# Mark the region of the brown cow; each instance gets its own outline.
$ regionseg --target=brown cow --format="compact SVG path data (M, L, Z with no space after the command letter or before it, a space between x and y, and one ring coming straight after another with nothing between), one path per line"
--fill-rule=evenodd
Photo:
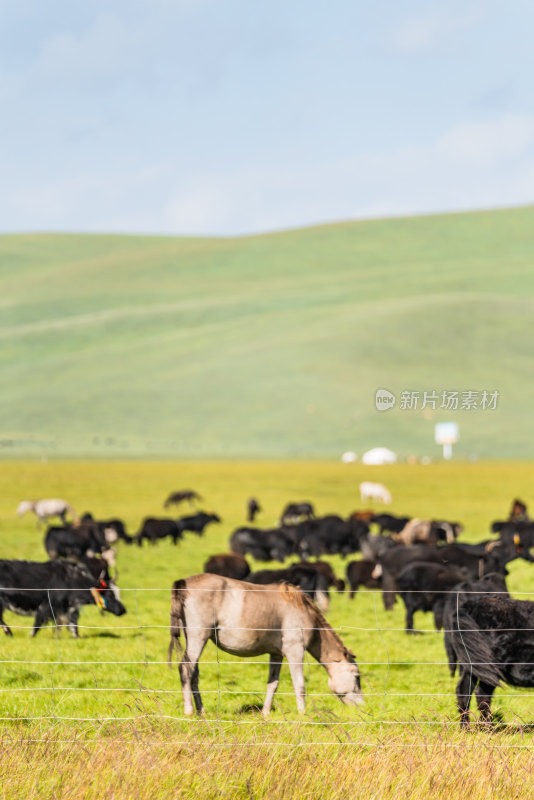
M217 554L209 558L204 565L204 572L219 575L237 580L244 580L250 575L250 568L248 563L242 555L234 554Z

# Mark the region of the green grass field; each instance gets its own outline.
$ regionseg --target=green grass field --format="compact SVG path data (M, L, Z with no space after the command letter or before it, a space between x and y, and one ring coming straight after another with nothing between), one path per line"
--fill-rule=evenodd
M171 582L201 571L207 555L227 550L228 534L243 521L246 497L256 493L265 509L259 523L272 524L286 501L306 498L315 502L319 513L346 513L358 507L357 485L361 479L380 479L393 491L393 512L460 519L465 525L464 541L485 538L491 520L505 516L513 496L532 501L534 464L526 462L414 465L371 468L327 462L19 462L0 463L0 536L3 558L43 559L42 533L32 517L16 518L17 501L30 496L65 496L79 512L91 509L98 517L120 516L134 533L144 515L163 513L161 505L169 490L191 486L206 497L205 508L219 511L224 523L210 528L202 539L190 534L176 548L166 541L155 547L118 546L119 581L128 614L123 617L101 616L95 607L82 610L79 641L48 627L29 640L30 619L6 613L15 637L2 639L2 677L0 681L3 756L1 797L89 798L105 796L117 798L210 797L446 797L468 792L473 798L529 796L533 760L531 734L525 724L533 721L532 694L508 685L497 690L494 706L508 725L495 731L460 734L455 708L454 687L444 660L443 635L432 630L431 615L415 615L421 636L409 637L403 632L404 614L400 602L392 613L385 613L379 594L363 590L353 602L344 594L333 594L328 619L358 656L366 705L359 709L347 708L328 692L326 672L309 657L306 671L308 702L305 716L298 716L287 667L283 667L276 708L268 722L244 706L262 702L267 674L266 658L239 660L207 646L201 662L200 682L207 714L205 720L184 720L177 668L169 670L166 663ZM534 593L534 569L522 560L510 565L509 587L518 597ZM338 557L329 559L340 575L346 566Z
M8 235L0 237L0 361L3 379L0 455L86 456L204 458L336 458L348 448L359 452L382 443L404 454L441 455L433 440L433 425L452 416L439 410L375 412L374 390L500 391L498 410L454 412L462 430L457 455L490 458L532 458L533 339L524 333L534 310L534 207L511 210L338 224L263 236L228 239L70 235Z

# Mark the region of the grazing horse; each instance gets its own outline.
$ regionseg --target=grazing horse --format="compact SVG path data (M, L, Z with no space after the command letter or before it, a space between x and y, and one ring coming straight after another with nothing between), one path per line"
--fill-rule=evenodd
M64 525L66 524L66 517L67 513L71 514L73 520L77 521L77 515L73 508L63 499L42 499L34 501L23 501L18 505L17 514L20 516L24 515L26 512L31 511L35 513L39 522L45 522L48 518L56 516L60 517Z
M269 714L277 687L283 658L287 657L299 713L305 711L305 689L303 665L305 650L327 669L329 687L344 703L356 705L363 702L359 672L354 656L311 601L298 589L287 584L262 586L233 580L210 574L202 574L173 582L171 599L171 637L168 654L169 665L171 665L173 646L180 650L180 631L185 632L186 648L180 666L185 715L193 714L193 700L198 714L204 711L199 688L199 674L198 661L208 640L224 651L236 656L253 657L268 653L270 657L267 691L262 711L265 717Z

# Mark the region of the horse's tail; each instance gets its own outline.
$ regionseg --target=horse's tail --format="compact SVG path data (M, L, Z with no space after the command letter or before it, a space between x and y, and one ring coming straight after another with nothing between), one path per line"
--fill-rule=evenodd
M171 592L170 632L170 641L168 651L168 666L172 667L172 659L173 649L175 648L177 653L181 653L182 649L180 641L180 634L183 628L183 609L187 594L186 582L183 578L174 582Z
M449 664L452 672L452 663L455 655L455 661L461 668L470 670L480 680L492 686L498 686L504 676L496 663L491 643L492 637L491 632L482 630L466 609L460 608L453 616L453 621L448 644Z

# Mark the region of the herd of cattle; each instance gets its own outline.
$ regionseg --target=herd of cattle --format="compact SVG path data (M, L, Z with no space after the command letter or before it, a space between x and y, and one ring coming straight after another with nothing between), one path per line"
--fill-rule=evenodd
M137 534L131 537L121 519L95 520L90 512L78 517L71 506L63 499L45 499L35 501L22 501L18 508L18 515L34 512L39 522L46 522L55 517L60 517L63 525L52 525L47 528L44 538L44 547L50 560L46 562L36 562L13 560L0 560L0 626L6 635L13 635L3 617L5 609L21 615L34 616L34 622L31 635L35 636L43 625L51 621L67 627L75 638L79 637L78 622L80 608L85 605L97 605L101 610L120 616L126 613L117 584L118 575L113 544L119 540L141 546L145 539L153 543L169 535L175 544L189 530L201 536L209 522L220 522L218 515L199 512L176 520L151 517L144 519ZM174 493L167 499L165 507L186 500L192 501L198 498L197 494L187 490L181 493Z
M325 556L360 554L359 558L348 562L345 572L350 599L362 586L381 590L385 608L390 611L399 595L406 606L406 633L414 633L414 615L417 611L432 612L436 629L445 631L445 647L452 675L458 667L460 677L456 691L462 725L468 725L471 694L475 693L482 721L489 722L492 693L502 680L515 686L534 686L534 602L510 599L506 585L507 565L516 558L533 562L534 524L529 518L525 504L516 499L506 520L492 522L491 532L498 535L476 544L457 542L463 526L452 520L425 520L369 510L355 511L346 518L338 515L316 516L312 503L291 503L283 510L278 525L265 529L248 525L237 528L229 538L229 552L215 554L206 561L204 572L255 585L290 584L305 594L324 612L329 608L329 590L345 591L345 581L337 576ZM34 616L33 637L47 620L66 625L76 637L79 608L90 603L118 616L125 613L116 583L117 573L109 575L115 565L113 545L117 540L139 545L169 537L175 545L187 530L201 536L209 524L222 522L219 516L202 511L175 519L152 516L143 520L137 533L131 537L120 519L96 520L88 513L79 518L64 500L21 502L19 513L33 511L41 522L59 515L63 525L48 527L44 541L49 562L0 561L0 624L6 634L12 633L3 620L3 609ZM284 568L252 572L246 556L264 562L298 559ZM174 503L201 499L194 491L173 492L165 502L166 509ZM252 521L261 508L255 497L247 502L247 518Z

